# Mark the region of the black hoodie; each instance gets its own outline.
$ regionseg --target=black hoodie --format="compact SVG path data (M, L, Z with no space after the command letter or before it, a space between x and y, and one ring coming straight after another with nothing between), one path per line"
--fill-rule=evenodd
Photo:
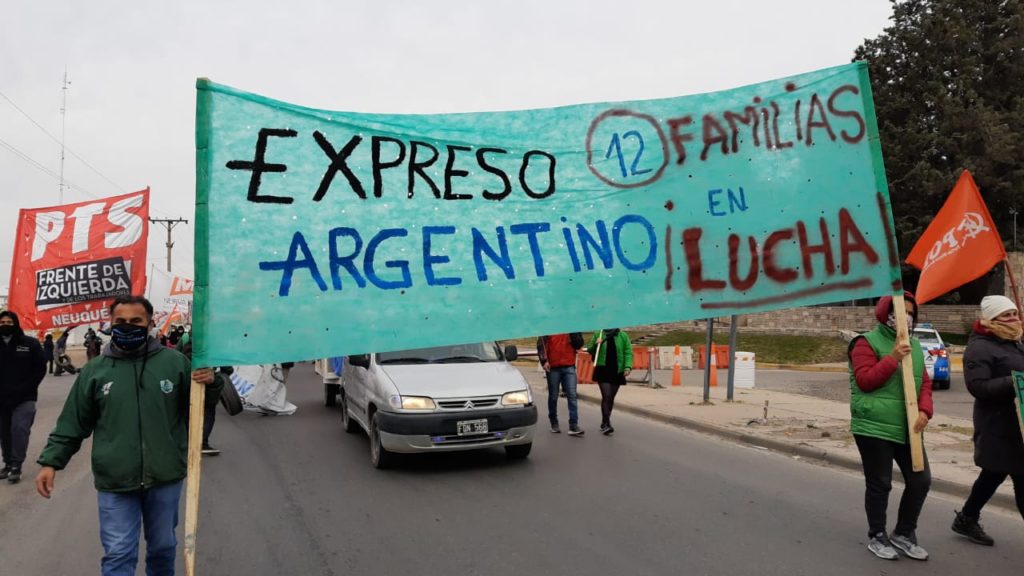
M8 340L0 339L0 408L11 408L23 402L37 400L37 390L46 373L46 362L39 342L33 338L26 336L20 326L20 321L15 313L6 310L0 313L0 317L8 317L13 319L16 333Z

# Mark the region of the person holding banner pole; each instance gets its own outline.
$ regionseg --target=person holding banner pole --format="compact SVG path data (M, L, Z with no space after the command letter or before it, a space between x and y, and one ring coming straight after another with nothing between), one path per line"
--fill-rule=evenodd
M606 436L614 433L614 428L611 424L610 418L614 405L614 401L620 387L626 383L626 377L631 372L633 360L632 346L628 334L616 328L614 329L602 330L594 334L588 347L588 352L594 356L594 374L593 378L598 384L602 398L601 404L602 420L600 430Z
M47 500L54 494L56 472L65 467L87 437L93 435L92 468L98 496L100 538L104 551L101 566L103 576L134 574L138 560L140 529L144 531L146 542L146 573L150 576L173 576L177 546L176 531L182 480L186 475L186 452L191 393L192 388L205 392L204 403L215 403L225 381L208 368L192 371L188 357L162 346L148 333L153 324L153 305L142 296L120 296L109 307L112 325L110 342L104 347L102 356L87 364L76 378L49 441L37 461L42 467L35 480L38 493Z
M851 430L861 456L865 479L865 508L869 526L868 549L878 557L889 560L899 559L898 549L911 558L925 561L929 554L917 543L916 534L917 521L931 485L930 468L925 454L923 470L914 472L910 444L910 433L900 364L908 355L912 360L914 385L918 393L917 403L919 410L911 432L918 434L924 430L933 414L931 382L924 368L924 357L920 342L913 338L907 343L898 341L893 296L883 296L878 303L874 312L878 323L874 329L854 338L848 349L851 391ZM892 488L893 461L899 466L904 479L905 488L900 503L896 526L891 535L886 535L888 498ZM907 291L904 295L908 316L906 320L911 332L917 317L917 305L912 294Z
M964 355L964 375L967 389L975 399L973 415L974 429L975 463L981 470L962 509L956 512L951 530L978 544L991 546L995 543L979 522L981 511L1008 476L1012 479L1017 507L1024 518L1024 444L1015 404L1016 394L1011 373L1015 371L1024 371L1024 346L1022 342L1022 322L1017 305L1007 297L1000 295L990 295L982 299L980 311L981 319L975 322Z

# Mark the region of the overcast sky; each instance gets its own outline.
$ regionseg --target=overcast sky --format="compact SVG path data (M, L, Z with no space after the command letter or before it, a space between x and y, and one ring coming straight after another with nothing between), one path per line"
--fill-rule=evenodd
M648 99L719 90L849 62L856 47L888 26L892 10L889 0L775 0L767 3L742 0L340 0L271 2L266 0L87 1L7 0L0 23L0 292L7 293L18 209L57 205L60 144L23 115L12 103L60 141L62 80L66 68L71 83L67 93L65 178L73 187L64 192L65 204L151 187L151 217L189 219L190 224L174 229L173 271L191 277L193 269L195 78L202 77L277 99L318 108L371 112L448 112L522 109L588 102ZM153 226L149 238L149 263L166 267L165 229Z

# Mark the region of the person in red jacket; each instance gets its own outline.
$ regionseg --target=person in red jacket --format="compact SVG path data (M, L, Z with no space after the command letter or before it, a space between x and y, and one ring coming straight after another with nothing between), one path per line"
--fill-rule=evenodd
M582 436L584 432L579 426L577 391L576 356L578 351L584 344L582 333L578 333L549 335L538 338L537 345L539 360L545 371L548 385L548 413L552 433L560 433L557 402L560 388L564 391L567 399L569 416L569 435Z

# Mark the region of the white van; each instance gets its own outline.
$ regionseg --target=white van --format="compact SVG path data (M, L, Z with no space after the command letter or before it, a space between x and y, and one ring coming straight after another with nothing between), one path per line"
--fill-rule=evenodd
M326 388L330 404L332 391L339 393L344 428L349 432L357 432L361 426L369 435L371 463L378 468L386 468L394 462L395 453L432 452L469 450L502 445L509 458L519 459L527 457L531 449L537 421L537 411L529 386L518 370L508 363L517 357L517 349L510 345L503 351L493 342L475 344L444 346L395 352L347 356L338 386Z

